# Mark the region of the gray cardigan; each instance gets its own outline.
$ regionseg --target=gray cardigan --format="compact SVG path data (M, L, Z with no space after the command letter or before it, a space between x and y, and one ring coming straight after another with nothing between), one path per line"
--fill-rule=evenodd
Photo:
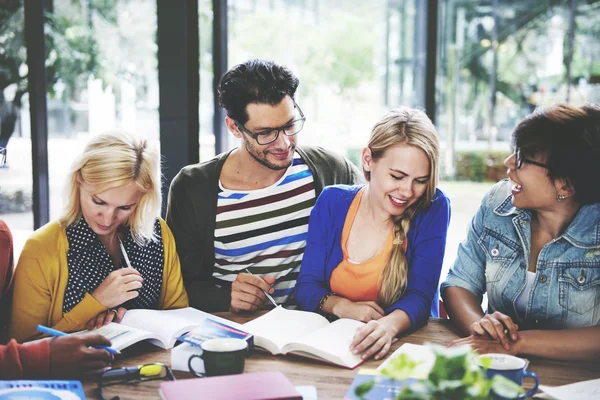
M180 259L184 284L187 290L190 306L209 312L228 311L231 299L230 288L219 288L213 283L212 278L215 263L214 250L214 234L216 223L216 215L219 187L218 182L223 165L230 152L218 155L210 161L185 167L177 174L171 185L168 198L166 221L173 233ZM317 197L324 187L335 184L356 184L364 180L359 170L345 158L327 151L319 147L297 147L296 150L312 172Z

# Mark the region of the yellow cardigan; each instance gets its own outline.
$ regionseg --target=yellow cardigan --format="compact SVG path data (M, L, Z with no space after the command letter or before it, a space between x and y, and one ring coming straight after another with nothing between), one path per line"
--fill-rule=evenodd
M68 242L65 229L61 227L58 221L53 221L34 232L24 246L15 271L13 302L10 329L10 336L20 342L31 340L42 335L35 330L38 324L49 326L55 329L67 332L82 330L88 321L107 309L90 294L86 293L82 301L65 314L63 314L63 301L68 279L68 266L67 262ZM174 238L166 223L160 219L164 252L164 263L161 293L159 301L159 309L176 309L188 306L188 297L184 287Z

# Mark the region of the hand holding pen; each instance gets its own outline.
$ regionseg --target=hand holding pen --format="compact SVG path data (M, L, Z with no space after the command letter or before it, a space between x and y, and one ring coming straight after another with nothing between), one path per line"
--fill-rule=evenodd
M258 277L253 275L246 269L246 273L239 273L232 284L231 299L230 307L233 312L250 311L256 310L264 305L269 300L275 307L277 304L269 294L274 292L272 286L275 282L275 278L271 276Z
M109 366L113 360L113 355L103 349L94 348L89 346L100 346L110 345L110 341L106 338L98 334L82 334L80 335L70 335L62 337L55 337L49 340L49 377L62 379L77 378Z
M106 350L110 355L120 354L120 351L110 347L110 341L102 335L94 334L88 335L84 334L80 335L68 335L67 333L51 328L41 325L37 325L36 330L41 333L51 336L56 337L70 337L79 338L83 337L85 344L89 342L88 346L97 349Z

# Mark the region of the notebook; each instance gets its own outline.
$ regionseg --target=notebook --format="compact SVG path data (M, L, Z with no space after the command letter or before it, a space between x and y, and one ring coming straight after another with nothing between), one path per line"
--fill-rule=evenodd
M271 371L203 378L199 378L165 382L160 383L159 393L162 400L194 400L200 398L215 400L302 400L302 396L284 374L278 371Z
M316 313L296 310L288 310L280 306L266 314L243 325L242 329L254 335L254 341L255 347L264 349L274 354L293 354L352 369L364 362L359 355L354 355L349 349L357 328L364 326L362 322L349 319L339 319L331 323L324 317Z

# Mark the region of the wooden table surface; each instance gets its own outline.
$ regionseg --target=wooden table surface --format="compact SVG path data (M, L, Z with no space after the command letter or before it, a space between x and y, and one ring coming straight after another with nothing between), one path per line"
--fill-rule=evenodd
M358 370L350 370L294 356L275 356L262 352L256 352L246 360L245 372L271 371L276 370L283 372L294 385L311 385L317 387L318 399L342 399ZM537 374L541 384L553 386L563 385L580 381L600 378L600 363L567 362L530 358L529 369ZM404 343L423 344L427 342L445 345L459 336L448 320L431 318L428 324L413 334L401 338L393 344L390 354ZM129 348L113 363L113 367L138 365L146 363L161 362L170 365L170 351L161 349L147 343L140 343ZM160 381L125 384L104 389L106 399L119 394L121 400L130 399L159 399L158 389ZM217 313L221 317L241 323L247 322L260 314L242 316L229 313ZM84 383L87 399L97 399L96 385L92 380ZM177 379L193 378L192 374L174 370ZM382 361L370 361L360 367L376 368ZM530 388L532 383L527 379L524 386ZM198 399L202 399L200 393Z

